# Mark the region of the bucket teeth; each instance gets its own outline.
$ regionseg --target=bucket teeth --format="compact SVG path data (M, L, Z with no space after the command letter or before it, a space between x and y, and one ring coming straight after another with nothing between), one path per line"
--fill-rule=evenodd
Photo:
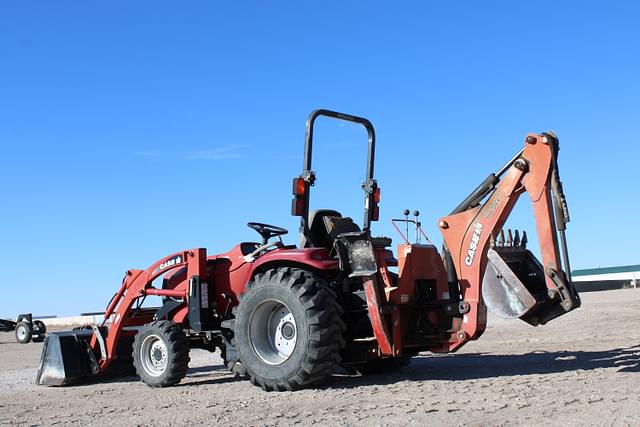
M528 237L526 231L507 229L506 234L503 228L499 233L491 236L491 247L506 248L510 247L515 248L519 248L526 249L528 241Z

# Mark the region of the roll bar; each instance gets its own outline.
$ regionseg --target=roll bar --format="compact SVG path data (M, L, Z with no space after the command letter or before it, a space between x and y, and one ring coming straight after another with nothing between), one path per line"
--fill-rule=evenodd
M316 119L321 116L328 117L360 124L367 130L368 136L367 180L373 179L375 154L375 131L373 125L368 119L356 116L325 109L318 109L309 114L306 124L305 145L303 171L311 171L313 142L314 126Z
M314 185L315 179L315 173L312 169L312 160L314 127L316 119L321 116L332 118L359 124L366 128L368 135L368 150L366 170L366 181L361 185L366 194L363 230L369 230L371 221L373 220L373 209L375 205L374 197L374 193L377 187L377 183L373 178L374 172L375 150L375 130L372 124L368 119L348 114L325 109L318 109L310 113L306 122L306 128L304 154L303 171L300 177L305 181L304 202L304 208L301 214L301 225L300 230L306 237L309 232L309 188Z

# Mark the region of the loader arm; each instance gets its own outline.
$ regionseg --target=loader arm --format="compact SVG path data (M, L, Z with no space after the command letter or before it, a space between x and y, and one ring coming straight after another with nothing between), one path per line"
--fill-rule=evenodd
M100 326L92 325L89 330L51 332L44 344L40 367L36 379L37 384L58 386L70 384L83 377L104 373L118 357L118 346L126 335L131 336L136 334L138 327L152 320L153 316L141 309L142 303L147 296L169 297L181 301L182 305L173 315L173 320L179 323L187 317L191 328L198 330L203 309L201 286L207 287L206 250L201 248L194 248L164 257L145 270L128 270L119 289L109 303L104 316L104 320ZM172 289L158 289L152 286L155 279L169 272L180 268L186 268L186 280Z
M486 299L505 317L519 317L533 325L542 324L579 306L580 300L572 284L564 231L569 218L566 202L559 178L557 163L558 141L554 134L529 134L525 140L525 147L496 174L491 175L459 206L448 216L441 219L438 224L445 241L445 262L448 268L449 279L452 297L469 303L470 311L464 316L462 327L467 339L477 339L486 327ZM501 230L519 198L524 192L528 193L532 204L542 260L541 266L534 259L525 261L523 257L533 257L526 249L526 241L496 246L496 237ZM512 271L516 264L521 271Z
M193 282L198 286L206 280L206 250L201 248L189 250L172 254L158 261L145 270L128 270L120 288L106 309L102 326L110 322L109 331L105 341L101 343L101 334L94 333L91 342L91 347L96 351L101 351L102 357L97 361L101 371L105 371L116 356L116 349L118 341L124 327L138 325L132 317L131 309L135 301L148 296L159 296L177 298L187 303L194 287ZM157 289L152 286L153 280L169 271L186 266L189 286L175 289Z

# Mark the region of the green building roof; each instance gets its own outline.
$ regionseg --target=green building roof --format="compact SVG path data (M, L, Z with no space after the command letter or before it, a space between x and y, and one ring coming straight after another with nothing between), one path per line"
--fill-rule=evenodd
M628 266L610 267L587 269L575 270L572 272L572 276L581 276L598 275L618 273L635 272L640 272L640 265L630 265Z

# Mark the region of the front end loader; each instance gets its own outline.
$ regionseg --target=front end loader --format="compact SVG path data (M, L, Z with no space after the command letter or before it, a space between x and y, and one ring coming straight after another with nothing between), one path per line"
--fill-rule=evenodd
M259 242L242 242L227 252L209 256L204 248L189 249L163 258L145 270L129 270L106 310L104 322L75 331L50 333L45 343L37 383L45 385L66 385L90 376L110 374L118 364L133 367L143 382L156 388L177 384L187 373L190 348L219 349L229 370L266 390L295 390L322 382L340 367L364 373L397 368L420 352L450 353L481 336L486 326L487 307L503 317L519 318L536 327L578 307L580 302L571 281L565 230L569 215L557 168L558 140L554 133L528 134L524 147L506 165L476 188L452 213L437 222L444 239L442 255L423 233L418 217L393 220L402 238L395 252L391 250L392 238L372 236L372 225L379 217L380 188L374 176L375 130L368 119L327 110L315 110L307 119L303 171L293 181L292 214L300 217L300 244L287 246L281 239L288 230L262 223L248 223L262 238ZM311 209L311 190L318 178L312 168L314 124L319 117L348 121L364 127L369 135L364 192L364 213L361 225L334 209ZM532 203L542 258L540 262L527 248L527 234L502 230L518 198L526 191ZM161 305L151 308L142 304L150 297L160 297ZM409 226L415 227L416 242L410 242ZM396 225L405 223L405 234Z

